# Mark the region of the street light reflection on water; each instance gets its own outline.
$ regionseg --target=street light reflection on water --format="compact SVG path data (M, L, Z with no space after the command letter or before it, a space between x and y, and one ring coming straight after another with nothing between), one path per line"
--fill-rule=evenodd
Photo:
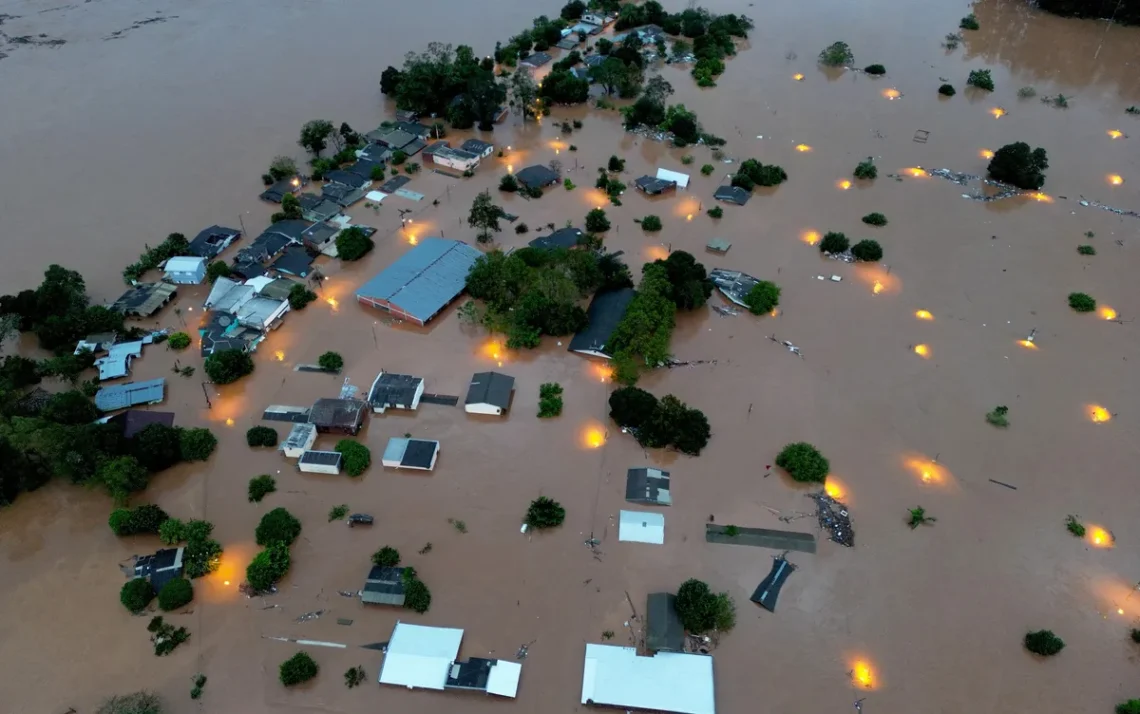
M605 430L600 424L594 423L590 423L582 428L580 436L582 446L588 449L597 449L604 445L606 440L606 434Z
M850 673L853 685L863 689L872 690L878 688L878 677L872 664L866 658L858 658L851 662L851 671Z

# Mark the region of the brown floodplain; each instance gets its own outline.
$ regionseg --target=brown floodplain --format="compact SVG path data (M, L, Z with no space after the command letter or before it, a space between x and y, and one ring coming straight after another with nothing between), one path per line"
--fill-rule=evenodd
M844 711L863 696L865 711L1106 711L1137 695L1131 628L1140 616L1134 498L1137 363L1135 258L1140 219L1080 204L1080 199L1140 211L1140 124L1123 109L1140 101L1140 29L1046 16L1015 0L958 3L708 0L710 11L749 14L757 25L714 89L698 89L683 65L660 70L709 132L726 138L729 164L713 160L707 147L674 148L623 131L617 111L562 107L536 123L513 114L486 139L507 150L461 180L422 170L409 185L424 201L389 198L377 209L353 206L354 221L377 227L376 251L354 265L321 259L320 299L287 319L256 351L254 374L230 386L204 385L199 357L151 347L133 366L133 379L167 377L166 409L184 426L209 426L221 440L211 460L160 473L134 503L155 502L177 518L208 518L225 550L220 571L195 583L195 602L167 618L192 636L169 657L153 656L145 623L119 605L120 563L160 546L154 537L116 538L105 523L112 504L104 494L57 482L0 511L0 711L52 714L93 712L103 697L144 688L160 693L169 712L354 712L402 706L431 712L578 712L584 645L613 630L615 644L637 644L646 595L697 577L736 599L739 623L714 650L719 711ZM4 38L44 34L66 45L1 44L2 293L33 287L50 262L82 271L95 301L112 301L123 288L120 269L168 233L239 223L256 236L274 208L257 200L260 173L275 154L302 155L294 140L303 121L323 117L367 132L394 110L378 91L379 72L432 41L469 44L482 53L561 4L439 0L423 3L134 3L108 0L43 9L23 1L5 5ZM581 225L588 209L603 206L614 225L604 239L633 269L675 250L782 285L776 316L720 316L708 308L680 316L671 346L677 360L703 363L651 372L639 386L678 397L708 414L714 436L699 458L642 449L608 419L606 365L566 352L567 337L521 353L459 320L454 305L423 329L393 323L355 301L355 289L427 235L475 241L465 217L475 194L486 189L532 230L496 234L500 248L524 246L545 223ZM338 393L344 379L365 390L380 369L424 376L428 392L463 395L471 373L495 368L517 378L512 411L500 420L426 403L414 414L373 415L358 438L372 450L374 465L359 479L299 473L274 450L250 450L243 436L269 404L304 404ZM747 601L775 551L705 543L704 523L816 531L808 489L768 466L784 443L803 440L822 448L854 519L855 548L822 541L815 555L799 553L775 614ZM466 628L461 656L512 658L529 643L517 700L377 687L381 653L360 646L388 640L396 620ZM979 203L929 169L985 174L985 152L1019 140L1048 149L1050 166L1042 195ZM617 542L626 468L647 464L673 473L663 546ZM250 599L239 592L261 514L282 505L304 523L278 594ZM433 591L428 613L369 607L337 593L361 589L371 552L392 544ZM790 180L711 220L714 188L745 158L783 165ZM528 201L495 189L503 173L556 159L577 187ZM804 235L835 230L880 241L887 255L879 266L825 261ZM388 439L408 433L443 443L431 474L383 469L378 460ZM276 668L299 647L270 637L345 643L347 648L307 647L322 669L314 682L286 691ZM688 190L651 200L632 189L632 180L659 167L693 174ZM566 524L549 532L519 533L527 503L542 494L566 506ZM884 63L886 77L817 67L818 50L838 39L852 45L857 66ZM178 330L196 323L207 288L192 288L148 323ZM612 153L626 158L624 205L611 207L592 181ZM1020 646L1026 630L1051 628L1069 645L1060 656L1040 662ZM1113 532L1114 548L1098 548L1065 532L1068 513ZM562 383L565 410L554 420L536 418L539 384ZM1116 320L1070 311L1065 295L1083 290L1117 311ZM328 349L345 356L342 376L294 372ZM258 505L246 502L248 479L271 473L279 489ZM952 51L939 44L971 10L982 25ZM336 504L376 516L371 529L326 520ZM996 92L967 89L965 76L977 68L992 69ZM907 509L920 505L938 519L932 528L907 529ZM852 168L869 155L880 169L875 182L853 180ZM998 405L1009 406L1009 429L990 427L983 415ZM348 691L340 673L361 664L367 683ZM633 219L658 214L664 230L649 235ZM188 696L196 672L210 678L201 701ZM200 368L192 379L170 373L176 358ZM703 249L716 236L734 244L723 257ZM1042 104L1042 95L1072 96L1068 110ZM874 210L890 219L881 229L859 221ZM576 118L584 125L566 136L553 123ZM959 90L953 99L937 95L944 77ZM1097 256L1078 256L1079 243L1095 244ZM802 359L767 337L794 342ZM1113 417L1094 423L1093 404Z

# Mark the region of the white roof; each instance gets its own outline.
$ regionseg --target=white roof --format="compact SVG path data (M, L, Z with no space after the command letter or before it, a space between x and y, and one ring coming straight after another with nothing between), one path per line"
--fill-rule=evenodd
M620 510L619 541L626 541L659 544L663 544L665 519L663 514L650 512Z
M496 660L495 666L490 669L486 691L491 694L512 698L516 696L521 674L521 663L502 660Z
M638 656L635 648L609 645L586 644L581 703L591 701L597 705L643 709L684 714L715 714L715 694L713 672L713 657L705 655L660 652L651 657Z
M183 256L176 256L167 260L165 267L166 272L179 272L196 273L205 263L206 259L201 257Z
M259 294L266 286L275 281L275 279L267 276L258 276L247 280L246 280L244 284L253 288L255 292ZM219 278L220 281L223 278Z
M659 168L655 177L658 179L675 182L681 188L687 188L691 177L687 174Z
M417 688L444 690L452 662L456 659L463 635L462 629L414 625L398 622L392 634L378 680L380 683Z

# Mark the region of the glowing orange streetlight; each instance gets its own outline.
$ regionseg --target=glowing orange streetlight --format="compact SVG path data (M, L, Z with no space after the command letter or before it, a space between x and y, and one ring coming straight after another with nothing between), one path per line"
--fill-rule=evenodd
M992 159L994 156L994 151L987 149L982 149L979 153L982 158L987 159Z
M851 181L845 179L837 182L837 187L841 190L847 190L851 188Z
M926 170L920 167L910 167L905 169L905 171L914 177L925 177L928 175Z
M1109 531L1099 526L1089 526L1087 529L1087 541L1096 547L1103 548L1111 548L1114 544L1114 539Z
M1125 182L1123 177L1117 174L1110 174L1107 178L1108 182L1112 185L1117 186L1121 185Z
M897 89L889 88L882 91L883 96L892 101L900 97L901 93Z
M331 306L334 311L338 308L339 302L334 298L331 297L326 299L327 304Z
M931 353L930 347L925 344L919 344L914 346L913 350L915 354L925 359L930 357Z
M856 685L865 689L874 689L876 686L876 675L870 663L864 660L860 659L853 662L851 673L852 682Z
M812 151L812 146L802 143L795 146L795 150L802 153L804 152L808 152Z
M800 235L802 240L809 245L816 245L821 239L820 234L816 231L807 231Z
M995 118L1000 118L1007 113L1005 109L998 107L993 108L988 111Z
M1035 342L1025 339L1018 341L1018 344L1024 348L1030 350L1037 350L1038 348Z
M917 319L930 321L934 319L932 313L926 310L919 310L914 314Z
M846 494L846 490L841 482L832 475L828 475L825 482L824 489L826 494L832 498L838 500L842 499Z
M1117 317L1117 311L1108 306L1100 306L1097 311L1099 316L1105 320L1115 320Z
M872 291L874 295L881 293L885 288L881 281L875 279L873 286Z
M610 365L606 364L599 364L594 365L594 372L601 382L605 382L612 379L614 371Z
M792 78L796 81L802 81L804 78L804 74L800 73L795 73Z
M1117 139L1122 137L1123 133L1118 130L1112 129L1107 131L1108 136L1113 139Z
M1104 423L1110 421L1113 415L1105 407L1098 405L1089 405L1088 412L1090 420L1095 423Z
M590 425L584 429L581 436L583 446L590 449L600 448L605 442L606 436L605 432L600 426L594 425Z
M274 354L276 361L283 361L285 357L285 353L281 350L277 350Z
M224 423L228 426L233 426L235 421L231 418L227 418Z
M1028 196L1038 202L1053 203L1054 199L1050 196L1042 192L1036 192Z

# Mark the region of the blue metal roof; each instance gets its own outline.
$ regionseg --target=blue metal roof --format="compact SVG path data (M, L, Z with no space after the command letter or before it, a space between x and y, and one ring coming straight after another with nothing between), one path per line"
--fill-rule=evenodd
M478 250L461 241L432 237L427 237L358 290L357 296L387 301L420 320L426 322L463 291L468 273L481 254Z
M105 387L99 390L94 397L95 404L102 411L107 412L142 404L161 402L164 398L165 378L139 382L131 382Z

